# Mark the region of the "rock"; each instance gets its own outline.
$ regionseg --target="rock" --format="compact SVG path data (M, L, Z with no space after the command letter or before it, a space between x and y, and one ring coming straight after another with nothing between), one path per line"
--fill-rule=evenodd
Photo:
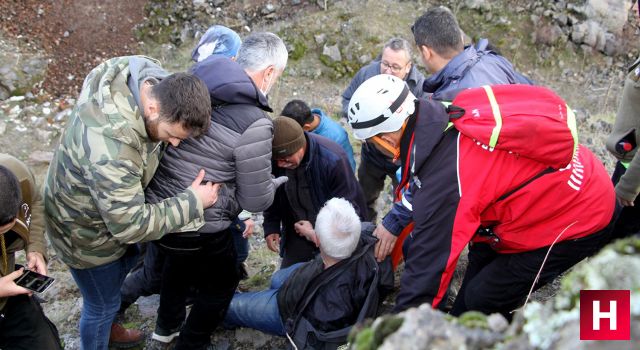
M261 13L264 15L267 15L275 12L276 10L276 6L270 3L267 3L262 9Z
M29 161L33 163L42 163L46 164L50 163L54 155L54 153L53 152L43 151L33 151L29 156Z
M509 324L502 314L496 313L492 314L487 317L487 322L490 330L496 332L503 332L508 328Z
M322 54L329 57L332 61L337 62L341 61L343 59L342 58L338 44L330 46L324 45Z
M534 36L534 42L540 44L551 45L557 42L563 35L562 29L558 25L554 24L548 24L542 25L537 27Z
M501 334L478 328L467 328L460 325L440 311L434 310L429 304L424 304L418 308L413 308L399 314L404 320L401 326L392 334L387 337L379 349L383 350L406 349L479 349L490 348L499 342L502 338Z
M212 3L213 6L216 7L222 6L225 2L225 0L213 0Z
M483 11L487 11L491 10L491 4L486 0L465 0L464 2L464 6L471 9L475 9Z
M39 51L32 52L16 43L6 40L0 35L0 100L6 99L13 95L23 95L34 87L34 85L42 80L46 69L46 62L42 56L43 52Z
M247 344L251 344L251 348L255 348L255 349L259 348L264 347L269 340L270 337L264 333L256 330L245 328L240 328L235 331L235 337L237 341Z
M319 45L323 44L326 40L326 34L324 33L321 33L314 35L315 42Z
M3 121L0 120L0 136L1 136L5 133L7 128L7 124Z

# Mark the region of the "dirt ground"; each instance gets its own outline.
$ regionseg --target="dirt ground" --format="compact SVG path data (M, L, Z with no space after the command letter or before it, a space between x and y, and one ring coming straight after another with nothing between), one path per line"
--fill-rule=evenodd
M144 19L144 7L147 0L45 0L2 0L0 4L0 27L7 33L45 50L50 60L49 65L42 88L52 96L77 94L87 73L106 58L137 53L138 45L133 34L133 27Z

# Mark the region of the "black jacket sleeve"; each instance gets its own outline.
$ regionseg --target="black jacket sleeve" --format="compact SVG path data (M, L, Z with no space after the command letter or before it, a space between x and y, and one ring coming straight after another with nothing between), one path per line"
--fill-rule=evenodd
M415 227L411 236L407 238L408 250L405 260L405 270L401 279L401 285L394 311L398 312L425 303L431 303L433 307L437 306L448 285L448 279L442 279L448 260L454 258L451 253L452 245L452 231L458 205L460 198L458 190L456 164L457 132L448 132L420 168L416 170L418 174L418 180L414 182L412 189L413 195L413 212Z

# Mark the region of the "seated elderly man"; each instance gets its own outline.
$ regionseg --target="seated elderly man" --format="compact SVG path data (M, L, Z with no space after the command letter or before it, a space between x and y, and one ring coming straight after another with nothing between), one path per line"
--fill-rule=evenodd
M379 299L378 289L385 293L387 287L393 286L392 274L384 273L391 270L388 258L378 270L374 255L375 238L366 234L361 234L361 222L351 203L341 197L328 200L318 214L314 231L310 233L308 239L319 244L320 252L314 260L304 263L298 263L276 272L272 277L270 289L256 292L235 293L226 315L225 322L227 326L237 326L253 328L271 334L283 336L288 333L299 346L295 336L301 317L307 320L312 327L323 332L331 332L347 328L356 323L361 316L371 317L376 311ZM366 300L372 291L375 299L366 304L372 307L362 310ZM344 334L345 342L348 329ZM366 314L360 316L361 310Z

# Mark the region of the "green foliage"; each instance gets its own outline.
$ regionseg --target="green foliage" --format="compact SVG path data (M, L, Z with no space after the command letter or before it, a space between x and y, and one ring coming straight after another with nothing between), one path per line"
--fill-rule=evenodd
M355 350L373 350L377 347L374 346L374 332L372 328L365 328L357 334L353 346Z
M476 311L469 311L464 313L458 318L457 323L468 328L476 328L489 329L489 327L486 315L480 312Z

